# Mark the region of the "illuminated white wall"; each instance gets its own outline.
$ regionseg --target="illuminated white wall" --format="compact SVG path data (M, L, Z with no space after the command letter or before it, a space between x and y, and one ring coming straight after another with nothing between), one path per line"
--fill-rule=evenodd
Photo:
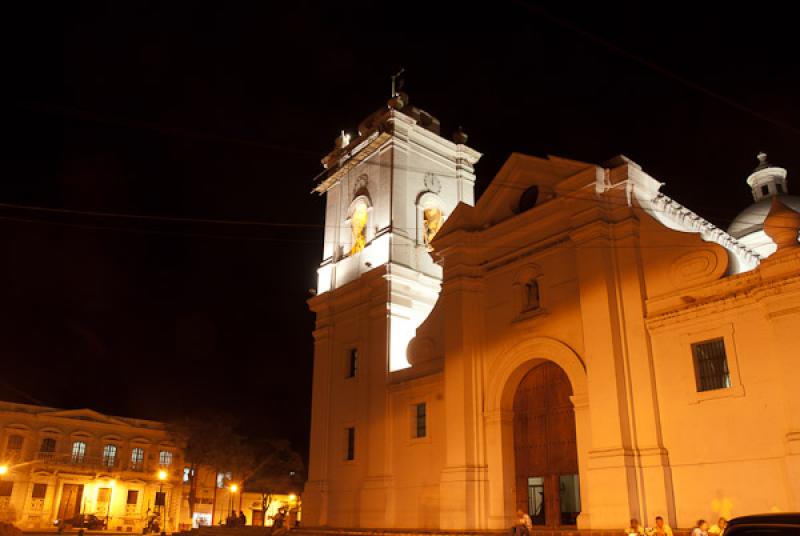
M417 328L428 315L437 299L442 274L441 267L434 263L423 235L423 207L438 206L446 219L460 202L474 204L474 174L471 167L481 155L465 146L456 144L420 126L410 116L387 109L385 119L395 134L378 148L362 149L371 152L367 155L352 154L350 158L360 158L359 163L340 173L324 192L326 201L325 239L322 262L318 270L317 294L321 294L346 286L371 270L391 265L391 276L387 311L388 347L384 350L389 372L407 367L406 349ZM355 200L363 200L370 206L365 233L366 245L362 251L351 254L352 232L349 217ZM366 135L353 140L352 145L358 147Z

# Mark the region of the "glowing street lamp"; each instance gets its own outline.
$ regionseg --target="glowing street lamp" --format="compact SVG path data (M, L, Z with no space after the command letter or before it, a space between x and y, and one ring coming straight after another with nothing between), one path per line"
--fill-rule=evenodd
M234 494L238 491L238 487L235 483L230 485L229 490L230 491L229 496L229 515L233 516L233 494Z
M163 515L163 511L165 504L165 499L164 495L163 490L164 481L167 479L168 475L167 471L161 469L158 473L158 478L160 482L159 493L159 500L160 504L158 506L159 510L158 514L161 519L162 526L165 525L165 518Z
M2 464L4 465L0 465L0 475L4 475L8 472L9 468L8 465Z

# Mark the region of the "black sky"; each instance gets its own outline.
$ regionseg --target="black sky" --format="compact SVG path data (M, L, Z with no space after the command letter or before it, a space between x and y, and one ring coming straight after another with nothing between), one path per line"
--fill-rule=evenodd
M751 199L744 181L760 149L789 170L790 191L799 192L800 48L793 17L765 3L745 8L643 3L636 7L594 2L590 7L553 1L528 10L523 2L499 1L483 5L394 2L109 2L24 3L6 14L4 78L6 142L0 204L131 214L305 224L312 227L277 227L128 219L0 207L0 398L29 401L26 396L57 407L88 407L115 414L162 419L214 409L238 414L243 432L256 437L285 436L304 452L308 443L313 318L304 305L322 252L323 203L308 190L340 128L353 130L359 121L387 101L390 74L403 65L412 102L439 117L447 134L463 124L473 147L486 154L477 168L480 193L511 151L559 155L596 163L624 153L665 184L664 191L723 228ZM757 113L746 112L607 47L613 44Z

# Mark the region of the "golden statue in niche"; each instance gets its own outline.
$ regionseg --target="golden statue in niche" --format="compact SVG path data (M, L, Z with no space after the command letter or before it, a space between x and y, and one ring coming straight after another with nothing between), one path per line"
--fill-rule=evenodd
M426 244L430 245L432 240L442 225L444 220L442 212L438 207L431 207L423 210L424 239Z
M366 203L360 202L354 208L350 221L353 243L349 254L352 255L361 251L364 249L366 241L365 232L368 216L368 209Z

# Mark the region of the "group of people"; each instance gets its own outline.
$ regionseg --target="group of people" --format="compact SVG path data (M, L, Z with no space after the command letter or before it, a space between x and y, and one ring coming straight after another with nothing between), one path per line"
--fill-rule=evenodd
M641 525L637 519L631 519L629 527L624 530L625 536L673 536L673 530L664 520L660 515L655 518L655 526L651 527L645 527ZM707 521L700 518L692 532L692 536L723 536L727 525L727 518L720 517L717 523L709 528ZM517 510L517 520L515 524L511 529L512 536L529 536L530 532L533 528L531 517L526 513L521 510Z
M642 527L637 519L631 519L629 527L624 530L626 536L673 536L672 528L667 524L660 515L655 518L655 527ZM709 527L708 522L703 519L698 520L692 531L692 536L723 536L727 525L727 519L724 517L720 517L715 525Z
M240 526L244 526L247 524L247 520L246 516L243 511L239 511L238 516L235 510L231 510L225 521L225 527L231 528Z

